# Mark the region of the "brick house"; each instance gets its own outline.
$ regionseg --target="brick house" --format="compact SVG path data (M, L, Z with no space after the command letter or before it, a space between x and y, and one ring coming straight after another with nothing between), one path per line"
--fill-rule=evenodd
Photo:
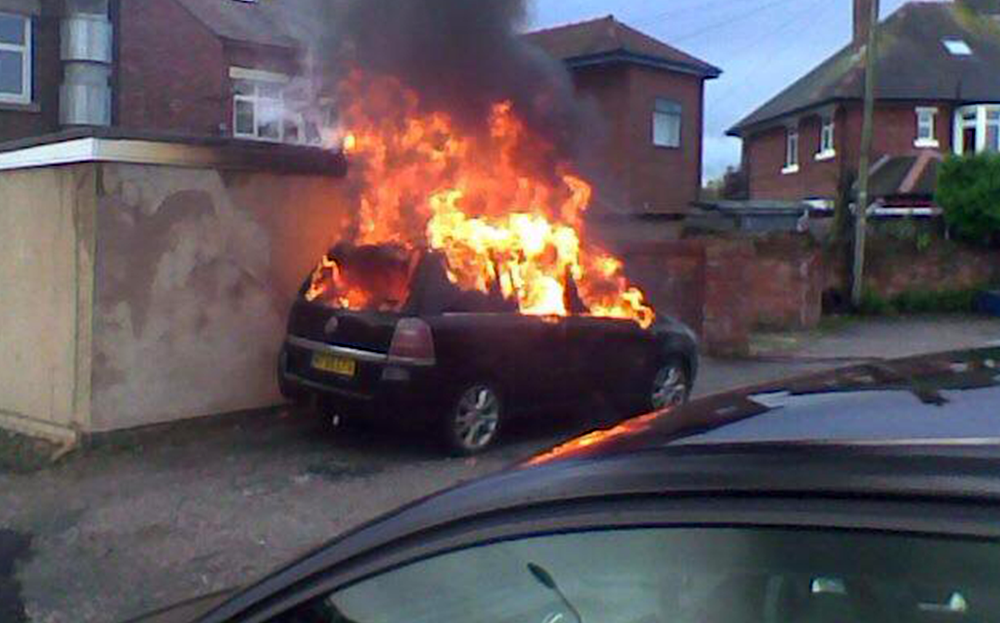
M721 70L617 21L612 15L604 18L531 33L526 38L566 64L581 96L595 99L607 124L604 164L620 187L625 210L631 213L660 214L683 212L698 198L701 187L705 81L721 76Z
M991 2L981 2L972 7L972 0L951 3L910 2L881 22L872 155L872 195L884 204L911 205L927 204L933 196L937 166L944 154L1000 150L1000 49L1000 39ZM871 0L854 0L854 41L735 125L728 133L743 140L743 164L749 179L750 199L813 200L832 205L841 189L855 181L860 149L865 75L864 50L867 40Z
M0 0L0 53L5 55L0 75L0 143L82 126L114 126L128 129L299 143L308 141L311 129L305 120L287 112L289 99L303 96L292 78L300 72L301 42L320 35L310 29L323 22L315 17L331 5L320 0L287 0L265 3L231 0Z
M48 134L72 127L111 126L122 129L291 143L309 143L319 140L318 128L331 120L332 104L307 91L308 82L293 78L302 74L305 42L320 41L338 3L321 0L0 0L0 52L17 63L4 62L0 81L0 142ZM568 65L580 94L594 100L608 121L605 166L622 192L613 202L627 213L657 214L683 212L698 196L701 184L704 81L720 76L720 70L608 17L528 34L525 38Z

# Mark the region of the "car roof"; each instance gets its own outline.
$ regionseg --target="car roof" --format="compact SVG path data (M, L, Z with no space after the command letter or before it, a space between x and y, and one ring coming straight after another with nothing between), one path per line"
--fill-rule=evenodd
M399 509L336 540L262 581L209 615L206 621L221 621L253 603L375 549L463 521L547 505L652 496L711 497L824 498L965 501L1000 504L1000 443L989 427L992 418L1000 419L1000 347L865 364L758 386L701 399L685 407L637 417L608 430L593 432L495 475L451 489ZM844 416L850 416L834 439L816 437L838 427L820 420ZM940 426L928 427L924 411L933 405ZM858 422L869 424L873 435L860 437ZM768 417L791 418L780 426ZM982 399L978 410L968 406ZM789 420L803 426L788 427Z
M597 431L564 444L528 461L531 465L562 459L589 458L674 446L770 443L853 446L932 445L951 447L974 445L1000 448L1000 347L945 352L894 360L880 360L754 386L701 399L681 409L639 417L608 430Z

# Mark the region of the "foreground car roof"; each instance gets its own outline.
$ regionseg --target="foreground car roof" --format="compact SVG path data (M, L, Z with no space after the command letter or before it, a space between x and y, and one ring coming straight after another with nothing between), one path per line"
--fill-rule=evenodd
M334 541L241 594L204 619L219 622L278 591L299 584L347 560L475 518L495 517L502 512L600 500L673 496L711 498L742 497L895 500L1000 503L1000 442L981 435L999 428L991 424L1000 417L1000 349L958 352L861 366L758 386L697 401L685 408L639 417L609 430L592 433L505 472L416 502ZM855 436L858 426L843 428L843 437L832 440L809 436L810 429L820 434L829 430L826 418L839 418L846 412L851 422L862 421L875 433L875 440ZM906 414L932 406L940 426L932 427ZM783 426L759 417L791 418L797 427ZM956 426L969 435L948 436ZM862 396L877 396L872 404L858 399ZM901 433L899 438L885 437L887 430ZM980 404L978 412L966 404Z
M597 457L671 446L765 442L852 445L935 445L945 447L972 445L993 446L1000 444L1000 347L940 353L890 361L879 361L752 387L699 400L675 412L642 416L609 430L598 431L569 442L528 462L538 464L560 459Z

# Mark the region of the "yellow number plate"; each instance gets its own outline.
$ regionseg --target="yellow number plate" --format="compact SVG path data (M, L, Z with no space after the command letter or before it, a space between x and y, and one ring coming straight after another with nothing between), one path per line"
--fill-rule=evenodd
M312 357L312 366L316 369L326 372L348 377L354 377L357 369L356 361L323 353L314 353Z

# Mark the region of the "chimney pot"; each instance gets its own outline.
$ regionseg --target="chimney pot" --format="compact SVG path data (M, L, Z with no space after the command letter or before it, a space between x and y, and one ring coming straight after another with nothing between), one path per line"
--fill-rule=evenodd
M853 29L853 44L856 46L862 46L867 43L870 31L871 23L871 13L873 0L854 0Z

